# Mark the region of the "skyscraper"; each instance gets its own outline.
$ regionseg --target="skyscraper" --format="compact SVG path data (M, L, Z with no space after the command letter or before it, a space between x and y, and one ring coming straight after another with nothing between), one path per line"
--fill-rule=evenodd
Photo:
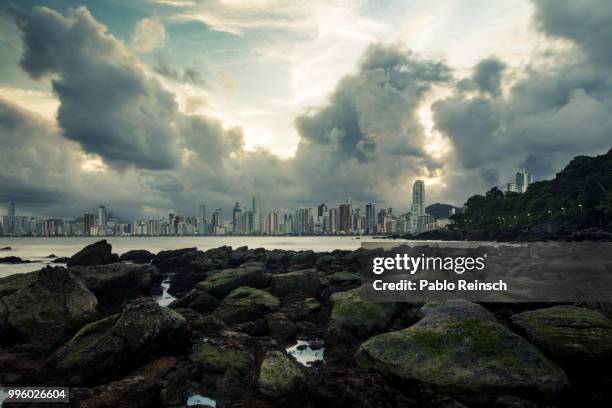
M516 173L516 191L520 193L522 193L526 192L528 187L532 182L532 175L529 173L524 169Z
M243 231L242 220L242 215L247 209L238 202L237 201L232 209L232 232L237 235Z
M95 226L96 222L96 218L95 214L91 213L86 213L84 214L83 223L83 229L84 235L91 235L92 230Z
M257 234L261 233L262 227L261 201L261 196L259 193L253 197L252 201L253 223L252 229L252 233Z
M424 181L420 180L416 180L413 185L413 200L411 210L411 228L413 232L417 232L418 228L418 223L419 217L425 215L425 185Z
M323 203L317 207L317 216L320 217L324 216L327 212L327 205Z
M346 233L350 233L352 224L351 209L351 205L348 203L344 204L339 204L339 225L338 229L342 232Z
M206 215L206 206L203 202L199 207L198 220L198 230L200 235L203 235L207 233L206 226L207 222Z
M98 209L98 226L101 227L106 227L107 221L107 212L105 206L99 206Z
M6 227L7 231L5 231L9 234L14 234L15 232L15 224L16 210L15 203L9 203L8 208L8 224Z
M365 209L366 214L365 215L365 233L367 234L371 234L375 232L374 230L375 220L375 207L373 203L367 203Z

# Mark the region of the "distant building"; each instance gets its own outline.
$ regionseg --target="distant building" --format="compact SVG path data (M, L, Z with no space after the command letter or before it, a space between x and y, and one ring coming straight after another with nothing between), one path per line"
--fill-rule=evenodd
M326 214L328 209L326 204L322 203L317 208L317 215L318 217L322 217Z
M508 183L507 182L505 191L508 192L518 192L516 183Z
M522 193L526 192L528 187L533 181L532 175L525 170L524 169L516 173L516 191L520 193Z
M106 207L104 206L99 206L98 209L98 225L102 230L106 227L107 223L107 214Z
M92 235L93 229L95 228L96 224L96 218L95 214L91 213L86 213L84 214L83 223L83 231L84 235ZM97 236L97 230L96 232L95 230L96 234Z
M418 219L425 215L425 185L424 181L420 180L416 180L413 185L413 199L411 209L411 230L414 232L421 232L419 229L419 225L423 225L423 222Z
M206 205L203 203L199 205L198 218L198 231L200 235L204 235L208 232L206 226L207 228L208 219L207 221L206 214Z
M251 233L258 234L262 232L262 219L263 217L261 213L261 196L259 193L253 197L252 202L253 224Z
M7 235L11 235L15 234L15 224L16 210L15 203L9 203L8 208L8 213L5 227Z
M339 226L338 228L340 232L349 233L351 232L352 223L351 210L351 205L348 203L344 204L339 204Z
M375 231L375 207L373 203L367 203L365 209L365 233L368 234L373 234Z

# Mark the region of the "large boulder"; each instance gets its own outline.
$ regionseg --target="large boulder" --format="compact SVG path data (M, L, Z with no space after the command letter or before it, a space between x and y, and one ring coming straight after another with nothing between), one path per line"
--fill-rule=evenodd
M513 323L525 331L527 339L549 355L560 364L576 366L608 365L612 359L612 322L599 312L575 306L563 305L520 313L512 318Z
M280 305L279 299L264 290L257 289L246 286L242 286L235 289L225 297L221 304L215 311L214 315L221 320L228 323L238 323L250 321L264 316L269 313L277 310Z
M269 351L266 355L261 365L258 380L258 389L265 395L276 398L286 395L293 391L300 383L304 379L304 375L297 366L294 361L290 359L287 355L279 351Z
M205 369L217 372L223 372L228 369L233 369L242 374L248 372L254 361L253 355L237 345L231 345L221 344L214 342L207 341L199 344L194 347L190 355L190 359L194 362L200 365Z
M112 253L112 245L105 240L101 240L85 247L70 258L67 263L68 267L81 265L85 266L102 265L117 262L118 260L118 256Z
M240 268L226 269L213 273L197 285L198 288L208 292L220 300L233 290L241 286L247 286L255 288L264 288L268 286L270 282L270 275L266 272L262 263L256 263L242 264Z
M66 339L84 324L94 320L98 317L96 296L78 279L63 267L46 267L40 271L30 274L20 282L24 285L9 294L0 298L0 319L19 337L26 341L41 345L45 348L51 348Z
M107 384L95 387L91 391L91 396L79 402L79 408L106 408L110 407L123 408L146 408L154 406L161 406L160 393L164 384L163 380L141 375L126 378Z
M317 270L313 269L306 269L308 270L295 271L286 273L278 274L272 276L272 292L281 296L291 294L301 294L307 296L313 296L318 294L321 284Z
M395 309L395 303L376 303L364 301L360 296L360 288L347 291L334 293L331 297L331 312L327 334L327 339L333 341L340 340L363 339L377 332L384 330L391 322Z
M34 272L15 274L2 278L0 278L0 297L10 294L16 291L30 283L38 279L38 275L39 271L34 271Z
M94 293L103 307L112 312L118 312L125 301L132 299L140 295L147 294L152 279L152 275L158 273L155 267L117 263L112 264L91 266L80 266L72 267L68 270L80 279L85 285L90 290Z
M150 252L146 250L131 250L124 253L119 257L119 261L146 264L151 262L155 256L155 255Z
M169 306L169 307L174 309L189 308L202 313L206 313L212 311L219 305L219 301L213 296L206 291L193 289L182 297L173 301Z
M549 360L536 348L518 335L510 331L496 320L493 315L478 305L463 301L452 301L442 304L428 305L423 311L426 316L413 326L399 331L380 334L364 342L356 353L356 361L361 367L374 369L386 374L392 374L404 380L424 382L456 398L486 405L500 395L523 395L544 400L555 397L568 382L564 371Z
M179 352L185 341L185 319L175 311L158 305L151 298L138 298L126 306L122 313L86 325L68 342L55 352L48 360L49 369L57 376L57 381L66 384L79 384L102 379L111 374L115 375L128 370L152 355Z

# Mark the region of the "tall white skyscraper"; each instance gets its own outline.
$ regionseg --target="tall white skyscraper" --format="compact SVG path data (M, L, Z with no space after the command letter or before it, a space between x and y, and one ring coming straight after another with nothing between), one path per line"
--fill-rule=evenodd
M416 180L413 185L413 200L411 208L411 229L413 232L417 232L418 222L418 217L425 215L425 185L424 181L420 180Z
M198 220L198 231L200 235L203 235L207 233L206 228L207 221L206 216L206 205L203 203L199 205Z
M101 227L106 227L107 221L107 214L105 206L99 206L98 211L98 226Z
M516 173L516 191L520 193L523 193L527 191L528 186L532 183L533 179L532 180L532 175L525 170L524 169Z
M261 202L261 196L259 193L253 197L252 201L253 223L252 233L258 234L262 232L262 225Z

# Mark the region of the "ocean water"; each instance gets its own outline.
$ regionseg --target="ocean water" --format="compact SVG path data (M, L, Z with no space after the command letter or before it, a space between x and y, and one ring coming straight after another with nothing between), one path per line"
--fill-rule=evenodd
M153 253L165 250L193 247L203 250L229 245L235 248L242 246L253 248L261 247L269 249L328 251L336 249L353 250L361 246L362 239L355 237L328 236L284 237L270 237L207 236L203 237L54 237L0 237L0 248L9 246L13 249L9 251L0 251L0 257L14 256L37 262L28 264L18 264L14 265L0 264L0 277L37 270L52 260L46 257L52 254L61 257L68 257L74 254L87 245L105 238L113 247L113 252L120 254L135 249L146 249ZM387 241L368 237L363 241Z

